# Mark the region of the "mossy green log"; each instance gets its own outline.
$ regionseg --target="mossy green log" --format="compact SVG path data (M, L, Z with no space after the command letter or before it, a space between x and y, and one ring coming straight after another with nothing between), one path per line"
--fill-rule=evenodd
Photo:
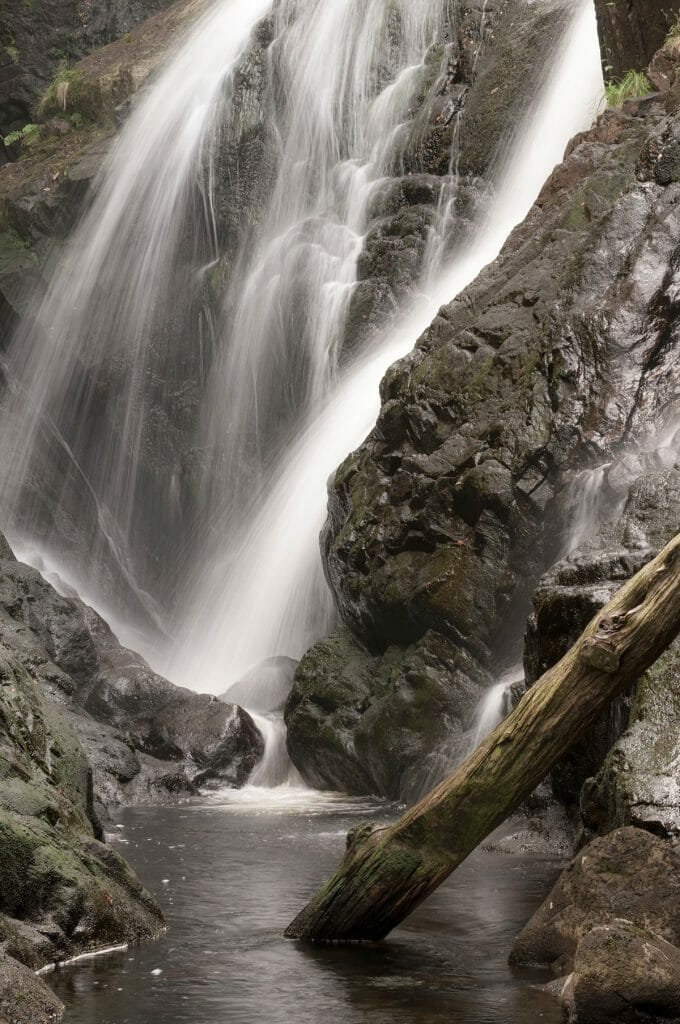
M449 876L490 832L500 825L549 773L582 731L592 724L611 701L639 678L680 634L680 534L667 545L660 554L629 581L595 617L569 652L530 689L513 712L451 776L390 827L350 834L346 856L336 873L286 930L287 937L313 942L381 940Z

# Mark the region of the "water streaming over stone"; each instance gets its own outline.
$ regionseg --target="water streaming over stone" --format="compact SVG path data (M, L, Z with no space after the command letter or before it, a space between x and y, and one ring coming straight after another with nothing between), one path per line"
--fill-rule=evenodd
M204 307L199 268L216 256L212 217L209 167L216 125L223 117L237 63L258 20L268 12L272 0L222 0L211 8L138 106L119 137L99 177L90 209L72 238L36 315L15 337L9 361L13 394L2 415L2 509L4 525L13 543L30 537L85 593L94 591L110 613L127 608L128 617L162 629L163 598L149 586L167 552L167 538L176 540L182 525L179 479L183 468L175 452L192 446L190 437L172 446L179 434L191 432L190 409L201 389L207 361L201 329ZM161 388L168 399L164 414L157 398Z
M551 68L551 76L497 163L494 195L478 224L473 241L441 266L435 280L428 269L430 287L372 347L370 352L358 358L331 393L322 412L310 420L269 482L266 495L253 509L252 517L233 545L206 567L190 603L181 636L180 655L165 668L179 678L201 677L204 685L218 693L230 676L236 680L261 659L280 653L297 659L323 631L320 626L331 618L334 609L323 577L318 551L318 536L325 517L327 479L347 453L363 440L376 418L379 407L378 384L390 364L407 353L443 303L451 300L496 256L513 227L524 218L552 167L560 160L568 139L592 122L603 89L593 5L578 2L575 17L567 31L564 49Z
M219 0L138 104L101 173L88 214L71 241L35 321L14 342L11 363L13 397L3 415L2 512L10 534L115 615L127 611L149 631L166 632L173 607L179 642L168 658L153 661L170 677L201 690L222 693L268 658L296 658L333 623L334 610L320 567L318 537L325 513L325 484L329 474L370 429L378 410L378 383L390 363L406 353L443 303L449 301L495 257L513 226L523 218L570 137L592 122L603 85L591 0L574 0L574 18L557 53L551 53L535 103L518 113L518 126L490 174L491 193L464 248L455 249L455 150L428 244L419 293L400 318L347 366L341 360L343 331L372 203L390 173L404 119L426 69L426 54L451 12L445 0L325 0ZM222 154L265 131L262 193L228 239L219 235L218 203L240 209L244 183L237 180L220 192ZM270 739L262 783L285 779L278 723L269 717L261 724Z

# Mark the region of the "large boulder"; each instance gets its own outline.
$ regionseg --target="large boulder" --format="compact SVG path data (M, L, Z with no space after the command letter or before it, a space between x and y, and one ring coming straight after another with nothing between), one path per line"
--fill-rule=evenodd
M565 975L573 970L579 944L595 928L610 925L615 919L622 918L676 946L680 945L680 851L667 841L642 830L628 827L597 839L578 854L564 872L544 902L525 927L514 944L510 958L514 965L547 967L556 975Z
M482 677L513 657L529 611L531 594L542 572L564 552L573 527L573 472L622 458L631 445L654 436L679 390L673 282L676 242L674 205L680 195L677 183L662 185L645 173L641 156L650 137L677 118L667 116L664 98L658 97L604 113L593 130L574 140L524 223L515 230L502 253L458 299L442 309L411 354L390 368L381 386L382 406L376 427L359 449L346 459L329 483L329 516L322 539L326 573L343 620L360 645L379 658L389 650L393 677L397 679L399 650L405 666L412 646L433 632L465 651ZM338 673L327 658L328 674L315 670L316 683L305 682L307 703L333 686ZM611 743L609 736L599 753L600 763ZM631 344L630 324L636 323L635 345ZM346 691L348 719L352 696Z
M300 663L285 713L290 757L309 785L360 794L377 794L394 799L411 800L427 792L467 751L469 732L484 684L489 683L466 653L434 631L406 651L390 648L377 657L359 645L347 629L342 629L314 647Z
M161 802L197 793L197 786L243 786L264 752L264 741L251 716L239 707L175 685L152 671L143 658L122 646L103 619L75 596L62 596L38 571L16 560L4 539L0 545L0 638L29 671L50 704L57 706L77 733L92 762L96 795L102 807L137 801Z
M651 1020L680 1020L680 950L651 932L637 927L627 920L615 920L610 924L596 927L579 943L573 972L564 989L562 1000L573 1024L639 1024Z

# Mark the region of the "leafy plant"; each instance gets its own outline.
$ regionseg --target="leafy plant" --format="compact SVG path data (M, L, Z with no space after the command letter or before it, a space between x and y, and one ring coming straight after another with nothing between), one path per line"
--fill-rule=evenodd
M4 145L9 146L19 142L29 145L37 138L40 130L39 125L30 123L18 130L11 132L3 138Z
M612 107L620 107L627 99L643 97L652 91L652 86L644 73L630 70L623 79L610 81L606 86L606 94L608 105Z

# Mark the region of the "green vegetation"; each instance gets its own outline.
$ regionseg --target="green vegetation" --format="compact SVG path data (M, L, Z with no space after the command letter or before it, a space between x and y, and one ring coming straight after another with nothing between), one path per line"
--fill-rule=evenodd
M80 78L75 71L62 67L57 73L40 100L37 109L38 117L66 111L70 99L72 106L75 96L79 92Z
M29 123L22 128L18 130L11 132L3 138L3 142L7 147L21 141L22 144L31 145L37 139L40 129L38 125L33 123Z
M623 79L610 81L606 86L606 97L609 107L621 107L626 100L644 96L652 92L652 86L644 73L630 70Z
M668 33L666 38L667 42L671 43L680 42L680 16L678 16L675 22L670 29Z

